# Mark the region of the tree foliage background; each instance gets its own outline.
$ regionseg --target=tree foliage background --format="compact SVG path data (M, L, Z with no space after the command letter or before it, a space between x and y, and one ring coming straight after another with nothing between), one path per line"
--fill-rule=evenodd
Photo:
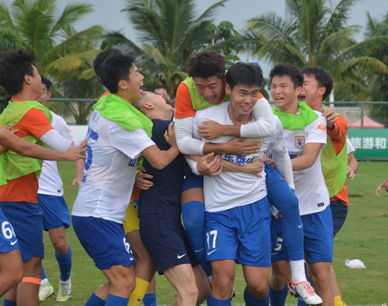
M37 58L36 64L40 72L54 81L53 98L98 98L104 90L94 74L93 61L100 51L112 47L136 58L138 66L145 77L144 83L147 90L152 90L155 84L166 84L173 95L180 82L187 76L186 69L188 57L194 52L213 49L224 55L227 60L227 67L240 60L238 55L245 52L271 65L278 63L291 63L301 68L308 66L321 66L333 74L335 81L335 100L365 100L388 101L388 54L388 13L380 19L372 19L368 14L368 22L364 28L364 40L357 42L353 36L363 29L358 25L349 25L349 11L359 0L342 0L334 2L329 0L285 0L291 17L286 20L272 11L247 20L245 29L237 31L231 22L225 21L215 24L213 18L222 9L228 9L226 0L221 0L198 13L199 9L195 0L127 0L121 14L127 18L128 26L132 26L137 35L137 42L132 41L119 31L104 30L101 26L95 25L80 31L75 30L74 24L93 11L93 4L75 2L66 6L62 11L58 10L58 0L15 0L9 7L0 1L0 52L12 48L24 48L34 53ZM86 124L93 103L62 103L52 102L48 107L62 115L73 116L77 124ZM388 108L377 106L371 108L372 114L381 120L388 118ZM268 81L262 91L268 96ZM5 97L5 93L0 91L0 96Z

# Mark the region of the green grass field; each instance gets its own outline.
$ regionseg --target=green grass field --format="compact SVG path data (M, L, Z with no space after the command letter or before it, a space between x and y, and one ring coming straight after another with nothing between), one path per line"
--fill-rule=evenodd
M375 194L376 186L387 178L387 163L381 162L361 162L356 178L352 181L348 181L348 191L350 199L350 206L348 218L343 228L334 241L334 259L333 266L336 272L339 286L347 305L381 305L388 302L388 204L388 194L384 191L379 199ZM105 279L82 248L72 228L67 230L67 238L73 250L73 265L72 274L73 296L70 302L60 303L52 299L41 304L56 306L62 305L75 306L84 305L92 292L104 283ZM65 186L65 197L71 211L77 192L78 187L72 187L71 182L75 173L75 168L71 162L60 162L59 167ZM45 237L45 255L44 266L49 279L57 291L59 279L59 272L54 255L54 250L46 232ZM173 288L163 276L157 276L157 299L159 305L169 305L174 301L176 294ZM233 300L233 305L244 305L243 294L245 286L240 266L236 266L236 278L235 282L236 296ZM345 259L357 259L364 261L366 269L356 270L345 267ZM287 304L296 304L296 298L288 297Z

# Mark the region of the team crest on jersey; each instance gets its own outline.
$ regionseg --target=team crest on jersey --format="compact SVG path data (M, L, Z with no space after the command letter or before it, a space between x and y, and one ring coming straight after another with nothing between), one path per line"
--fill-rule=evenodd
M246 140L249 142L253 142L257 144L259 147L257 153L252 154L254 155L259 154L261 152L261 148L264 142L264 140L262 139L250 139Z
M303 135L294 135L295 147L301 150L304 148L305 144L305 136Z

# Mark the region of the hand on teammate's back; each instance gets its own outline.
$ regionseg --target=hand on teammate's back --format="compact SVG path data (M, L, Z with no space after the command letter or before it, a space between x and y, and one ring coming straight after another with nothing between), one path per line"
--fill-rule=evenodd
M330 131L331 130L335 127L334 126L335 123L338 119L337 115L336 115L334 110L330 109L324 110L322 107L321 113L322 111L322 115L326 117L327 121L327 127Z
M174 124L175 123L171 122L168 127L168 129L165 133L164 136L168 144L172 147L174 146L177 147L177 145L175 135Z
M66 152L67 154L67 160L72 161L74 161L80 159L86 159L85 154L85 153L87 150L87 139L86 139L80 143L79 146L75 147L74 148L74 143L73 141Z
M221 161L222 160L220 155L218 155L214 157L214 153L211 153L201 157L200 161L197 164L197 168L198 172L202 175L211 176L215 176L221 173L222 170Z
M214 121L202 121L200 122L204 125L199 125L197 131L199 136L203 138L210 139L210 140L218 138L218 137L223 136L223 125L220 124Z
M151 175L146 173L146 170L143 166L137 174L136 173L136 177L135 181L138 187L143 190L147 190L153 186L153 182L152 182L148 179L152 179L154 177Z

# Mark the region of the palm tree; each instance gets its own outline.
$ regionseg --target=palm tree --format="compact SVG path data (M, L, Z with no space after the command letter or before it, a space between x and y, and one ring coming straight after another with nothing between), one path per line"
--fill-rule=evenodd
M376 73L368 76L368 77L364 82L364 91L360 95L360 99L367 101L388 101L388 73ZM372 18L369 13L367 13L368 21L366 28L365 35L366 38L370 38L383 35L388 36L388 13L384 16L381 21ZM370 109L373 117L377 120L384 123L386 126L388 123L388 107L385 105L370 105ZM380 60L388 66L388 44L378 49L374 50L370 55Z
M357 43L353 38L353 34L360 30L358 25L347 25L349 10L359 0L340 0L335 7L330 1L322 0L286 0L286 4L291 16L289 22L274 13L269 13L249 20L245 31L240 41L250 52L257 55L271 64L282 63L290 63L302 68L308 66L320 66L331 72L337 82L337 89L342 82L348 83L357 83L361 76L365 77L364 71L383 73L388 73L388 66L378 58L369 55L372 51L388 44L388 37L384 35L376 35Z
M93 12L93 6L89 4L76 3L67 5L62 12L57 13L58 0L16 0L8 7L0 1L0 52L10 47L19 48L24 48L34 53L37 59L36 65L40 72L55 82L55 97L88 98L92 95L94 99L102 90L96 78L79 81L83 70L92 67L92 60L98 53L97 41L104 34L101 26L93 26L78 32L72 26L85 15ZM61 115L73 114L78 124L84 124L87 116L87 112L91 107L91 103L87 104L78 103L66 104L60 106L50 103Z
M127 2L127 6L123 11L127 13L128 17L138 34L139 46L118 32L112 32L105 35L105 39L111 44L120 48L126 54L136 57L141 71L145 76L145 80L151 83L166 84L169 88L171 93L174 93L181 81L187 77L185 70L188 58L192 52L202 50L211 43L213 37L211 36L213 23L211 18L215 13L216 9L223 7L226 0L221 0L208 8L197 18L195 0L132 0Z

